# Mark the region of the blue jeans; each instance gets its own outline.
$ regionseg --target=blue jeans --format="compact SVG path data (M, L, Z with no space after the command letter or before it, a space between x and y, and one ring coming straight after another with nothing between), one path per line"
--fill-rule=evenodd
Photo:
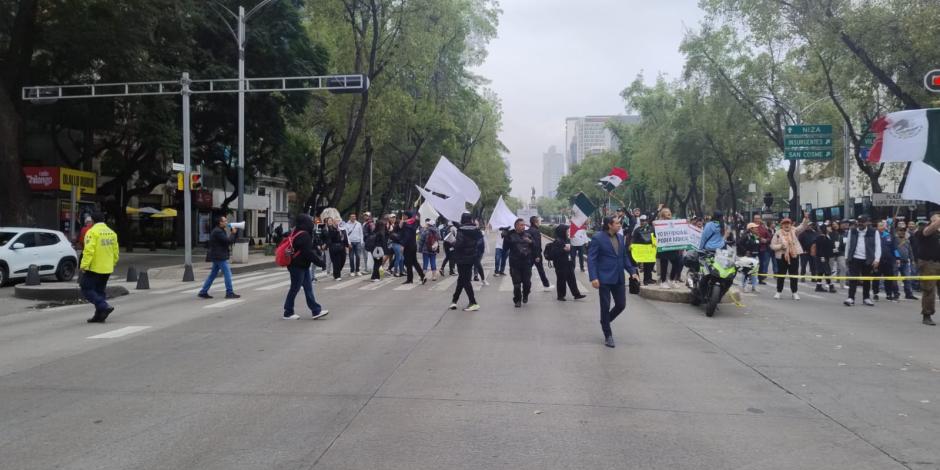
M423 253L422 258L423 270L427 271L430 263L431 271L437 271L437 266L436 261L437 253Z
M899 271L901 276L911 276L911 270L912 266L910 262L906 262L902 261L899 267ZM903 280L903 287L906 297L909 297L913 296L913 281L909 280Z
M770 265L773 258L773 252L769 248L764 251L759 253L758 260L759 258L759 263L758 274L768 274L768 266ZM776 267L774 266L773 272L776 272Z
M301 288L303 288L306 302L313 315L317 315L321 312L322 308L316 301L313 290L311 272L311 270L297 267L288 267L291 284L286 297L284 305L284 316L289 316L293 315L294 311L295 298Z
M362 259L361 253L362 247L362 242L350 242L351 247L349 251L349 255L350 273L353 274L358 273L361 268L360 263Z
M505 263L503 255L503 248L495 248L495 273L502 273Z
M404 265L403 246L397 243L392 243L392 249L395 255L394 264L395 271L401 274L404 270Z
M107 309L109 306L106 299L106 287L110 274L104 274L87 271L82 274L80 282L80 288L84 298L94 305L97 311Z
M209 275L204 283L200 293L207 294L220 270L223 274L226 291L226 293L233 293L232 274L229 265L228 260L223 260L221 261L213 261L211 270Z
M626 292L624 282L612 284L600 284L599 288L600 310L600 321L605 338L612 336L612 333L610 325L625 308L626 302ZM610 302L612 296L615 305L611 309Z

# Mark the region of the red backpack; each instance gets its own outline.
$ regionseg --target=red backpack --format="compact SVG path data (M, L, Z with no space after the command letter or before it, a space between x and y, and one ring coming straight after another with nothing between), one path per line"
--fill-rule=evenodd
M293 260L299 253L294 250L293 245L293 240L298 236L301 231L299 230L294 230L292 234L280 242L276 249L275 254L275 261L278 266L285 267L289 266Z

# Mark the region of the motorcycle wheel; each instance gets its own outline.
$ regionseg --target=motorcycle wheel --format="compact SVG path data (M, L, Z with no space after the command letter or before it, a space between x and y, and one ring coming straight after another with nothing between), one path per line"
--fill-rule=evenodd
M716 284L711 287L711 290L707 300L705 311L706 317L712 317L714 314L717 308L721 298L721 285Z

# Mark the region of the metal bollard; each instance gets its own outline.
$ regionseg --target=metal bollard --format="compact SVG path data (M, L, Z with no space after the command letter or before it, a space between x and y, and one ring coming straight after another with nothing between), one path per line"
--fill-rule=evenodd
M41 284L41 281L39 273L39 267L36 265L31 265L28 267L28 271L26 280L25 285L30 286L37 286Z
M186 265L184 271L183 278L182 282L191 282L195 281L193 269L191 265Z
M145 290L150 289L148 271L144 271L139 273L137 281L136 290Z
M136 282L138 279L138 273L135 267L133 265L128 268L126 282Z

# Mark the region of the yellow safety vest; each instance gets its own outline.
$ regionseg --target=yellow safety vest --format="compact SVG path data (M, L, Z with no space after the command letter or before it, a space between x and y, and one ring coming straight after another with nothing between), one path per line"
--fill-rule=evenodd
M655 235L652 235L652 244L641 244L635 243L631 244L631 253L635 261L639 263L656 263L656 240Z
M82 256L81 265L81 270L102 274L109 274L113 272L119 258L119 249L118 238L115 232L108 227L105 223L97 223L87 231L84 241L84 248Z

